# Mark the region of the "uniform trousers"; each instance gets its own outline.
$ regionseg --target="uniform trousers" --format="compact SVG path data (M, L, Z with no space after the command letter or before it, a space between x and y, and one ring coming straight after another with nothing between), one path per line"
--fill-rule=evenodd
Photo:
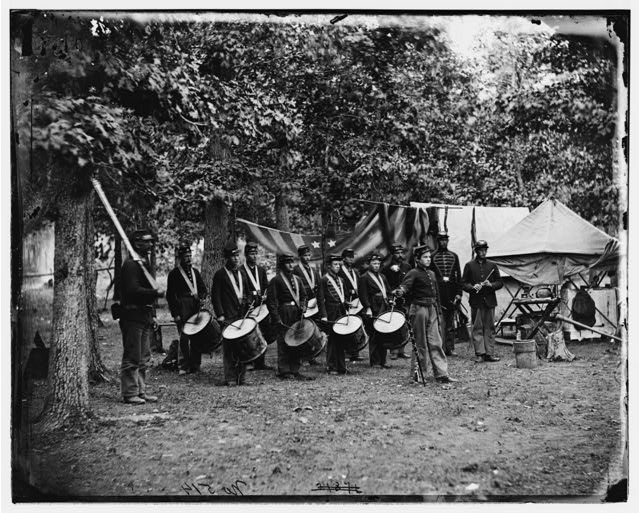
M435 379L448 376L448 367L447 360L442 345L440 324L438 311L435 305L424 306L420 305L412 304L409 311L409 315L420 363L425 374L427 373L427 354L429 355ZM416 367L415 352L412 352L411 367L412 373Z
M445 353L449 353L455 350L455 333L453 327L454 315L455 311L453 305L451 305L446 308L447 309L443 308L442 329L442 336Z
M242 384L245 382L246 368L247 367L245 363L240 363L235 356L233 349L234 341L231 341L223 339L222 346L223 357L224 379L225 383L234 382L238 384Z
M284 338L288 328L300 319L300 309L295 305L285 305L280 306L279 314L284 325L278 325L277 330L277 375L298 374L301 364L300 359L297 355L293 354L285 342Z
M121 365L121 390L123 398L126 399L145 394L146 371L150 360L150 339L152 331L152 326L151 321L137 321L121 319L119 323L123 339L123 355Z
M494 308L477 308L471 307L471 313L473 326L472 331L472 339L476 355L494 355L495 339Z

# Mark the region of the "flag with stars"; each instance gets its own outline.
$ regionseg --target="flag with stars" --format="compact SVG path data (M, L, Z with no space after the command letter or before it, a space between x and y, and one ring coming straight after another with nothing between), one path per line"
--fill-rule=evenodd
M324 255L335 253L341 254L344 249L351 248L356 252L356 261L365 258L371 251L379 251L384 254L389 253L392 244L399 243L406 247L409 255L414 244L429 242L429 217L426 209L421 207L416 208L391 205L379 203L356 226L352 232L340 234L311 235L286 232L256 224L243 219L237 219L247 230L249 238L262 246L268 251L275 253L290 252L297 256L297 247L304 244L310 247L312 254L312 261L321 261ZM322 245L324 241L324 253Z

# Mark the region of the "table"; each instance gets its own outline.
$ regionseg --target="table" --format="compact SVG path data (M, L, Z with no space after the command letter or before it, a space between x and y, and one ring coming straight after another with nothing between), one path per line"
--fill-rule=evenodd
M556 307L561 301L560 297L555 298L517 298L512 301L512 304L521 312L529 317L537 319L536 323L529 334L527 334L526 339L532 339L546 320L550 320L550 315ZM518 320L516 317L516 331L519 329Z

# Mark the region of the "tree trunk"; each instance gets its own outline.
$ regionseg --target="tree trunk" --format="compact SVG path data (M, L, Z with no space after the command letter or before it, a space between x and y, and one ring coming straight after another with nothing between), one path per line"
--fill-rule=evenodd
M230 224L229 206L223 198L219 197L215 197L210 200L205 209L204 244L204 248L202 266L202 277L209 291L215 271L221 267L224 263L223 248L233 235Z
M88 292L86 301L90 335L89 340L90 349L89 370L89 379L92 383L96 383L110 381L108 370L103 363L100 354L97 332L98 326L102 325L99 315L97 305L97 296L96 292L97 274L95 270L94 237L93 206L93 192L91 192L89 200L89 214L86 219L86 234L87 238L85 259L87 263L85 270L86 274L85 278Z
M275 198L276 228L283 231L290 231L289 215L288 211L287 196L283 191L279 191Z
M90 416L89 401L89 383L88 379L90 343L92 333L87 302L91 290L87 285L87 268L92 268L93 254L88 258L88 221L91 215L91 197L89 193L73 195L73 187L69 184L61 188L57 202L58 214L55 225L54 286L52 341L50 352L48 380L48 394L42 424L45 430L55 429L70 423L82 422Z
M122 255L122 241L119 235L114 228L115 233L114 240L114 275L113 288L114 286L113 299L115 301L119 301L121 294L121 270L123 262Z

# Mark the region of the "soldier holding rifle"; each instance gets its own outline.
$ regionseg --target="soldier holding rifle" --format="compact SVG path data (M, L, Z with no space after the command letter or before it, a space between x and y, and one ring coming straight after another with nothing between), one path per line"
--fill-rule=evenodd
M495 291L503 287L497 265L486 258L488 247L487 241L479 240L474 246L476 258L468 262L465 266L462 277L462 285L464 290L468 292L473 326L472 337L476 358L476 363L487 362L497 362L501 358L494 356L495 338L494 313L497 302Z
M421 367L426 371L427 352L429 355L435 378L440 383L451 383L459 381L448 376L448 363L442 345L440 322L440 299L436 279L433 271L428 269L431 262L430 248L426 245L422 245L414 248L414 255L416 262L416 267L408 272L397 289L392 292L397 296L408 296L411 300L409 315ZM417 381L415 374L413 379Z

